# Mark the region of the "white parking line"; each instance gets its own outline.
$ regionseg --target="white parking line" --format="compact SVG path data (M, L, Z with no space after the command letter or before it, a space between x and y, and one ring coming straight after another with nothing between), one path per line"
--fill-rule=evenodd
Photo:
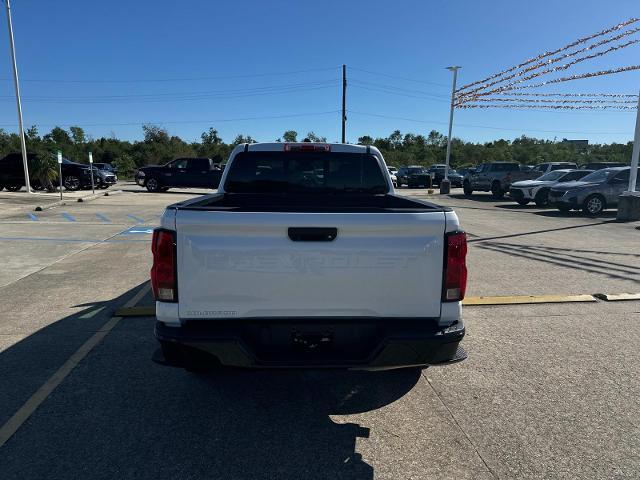
M80 316L79 319L88 319L93 317L103 310L104 308L105 307L100 307L100 308L88 312L83 315Z
M86 356L92 349L102 341L119 322L122 317L114 317L109 320L77 350L66 361L18 410L0 429L0 449L5 444L33 413ZM123 306L128 307L134 306L138 302L147 294L151 286L147 283Z

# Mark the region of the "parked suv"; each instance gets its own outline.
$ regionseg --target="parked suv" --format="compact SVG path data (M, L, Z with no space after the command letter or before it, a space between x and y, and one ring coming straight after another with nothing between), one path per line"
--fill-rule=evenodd
M494 198L499 199L503 198L504 194L509 191L510 186L513 182L535 178L539 176L538 172L526 171L522 171L518 163L508 162L494 162L481 165L472 172L467 174L464 179L463 184L464 194L468 196L472 195L474 191L478 191L492 192Z
M23 167L23 162L21 153L11 153L0 160L0 187L4 187L10 191L19 191L25 184L25 177ZM82 188L91 186L91 171L88 165L80 164L63 158L61 167L64 189L72 191ZM40 183L37 179L33 178L33 164L36 157L35 154L27 154L27 160L30 171L30 182L36 190L40 187ZM59 180L55 178L52 185L58 185Z
M621 167L628 166L628 164L623 162L591 162L580 166L580 168L590 170L597 170L606 168Z
M630 167L615 167L595 171L579 180L552 187L549 193L549 203L564 212L581 209L588 215L594 216L599 214L605 209L617 206L619 196L628 189L630 174Z
M203 188L217 189L223 170L220 166L208 158L179 158L161 166L150 166L142 167L135 173L135 180L138 185L145 186L149 192L165 191L172 187Z
M549 162L536 165L531 169L534 173L538 173L539 175L543 175L552 171L563 169L577 169L578 167L576 163L570 162Z
M579 180L592 172L588 170L568 169L554 170L534 180L526 180L513 183L510 188L510 197L520 205L527 205L530 201L534 201L538 207L545 207L548 203L548 197L550 188L563 183Z
M432 186L432 177L425 167L419 166L409 166L407 167L402 167L398 170L397 177L397 183L398 187L402 187L402 185L406 185L410 188L414 188L422 186L428 188Z

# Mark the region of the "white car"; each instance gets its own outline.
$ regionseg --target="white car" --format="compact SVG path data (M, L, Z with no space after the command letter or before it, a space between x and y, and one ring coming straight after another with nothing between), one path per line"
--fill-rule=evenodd
M261 143L238 145L231 154L217 193L168 206L151 240L154 260L151 276L157 315L155 334L161 346L155 361L197 370L209 363L245 367L336 367L378 369L456 363L467 356L459 344L464 335L461 301L466 289L466 238L452 209L395 194L383 157L375 147L313 143Z
M558 184L578 180L592 172L591 170L563 169L551 171L534 180L526 180L513 183L510 188L510 195L518 204L523 206L534 200L537 206L542 207L548 205L548 197L550 189Z

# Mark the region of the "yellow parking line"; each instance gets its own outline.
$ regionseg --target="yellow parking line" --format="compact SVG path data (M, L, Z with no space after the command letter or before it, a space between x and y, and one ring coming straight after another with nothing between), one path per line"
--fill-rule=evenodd
M636 300L640 300L640 293L620 293L618 294L595 294L596 297L602 300L609 301L617 301Z
M91 350L103 340L118 323L122 318L116 316L107 321L104 325L70 356L67 360L24 404L0 429L0 448L6 443L21 426L71 372L86 356ZM126 307L133 306L145 296L151 288L148 282L136 295L125 304Z
M143 316L155 316L155 306L136 306L132 307L124 307L117 310L115 314L120 317Z
M596 302L597 300L591 295L524 295L520 296L490 296L466 297L463 301L463 305L468 306L491 305L533 304L548 303L560 303L583 302Z

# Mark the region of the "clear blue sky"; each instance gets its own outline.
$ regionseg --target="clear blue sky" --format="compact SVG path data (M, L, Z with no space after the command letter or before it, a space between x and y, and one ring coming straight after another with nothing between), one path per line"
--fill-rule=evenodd
M433 129L446 133L451 74L443 68L451 64L461 65L460 80L463 85L640 14L639 0L553 0L528 1L520 0L343 1L221 1L113 0L108 2L12 0L16 44L24 99L25 125L37 124L42 134L55 125L80 124L90 135L138 139L142 137L141 122L156 123L187 140L198 140L200 133L213 125L227 142L240 132L270 142L290 128L303 134L312 130L332 141L340 138L340 64L348 64L348 103L349 113L347 139L355 142L360 135L385 136L397 128L404 132L427 133ZM528 135L546 138L587 138L594 142L628 141L632 139L635 113L468 110L457 111L454 135L473 142ZM5 12L0 17L0 129L17 131ZM561 84L545 91L637 93L640 88L640 71ZM610 67L640 64L640 46L636 45L571 70L578 73ZM363 70L391 76L374 75Z

